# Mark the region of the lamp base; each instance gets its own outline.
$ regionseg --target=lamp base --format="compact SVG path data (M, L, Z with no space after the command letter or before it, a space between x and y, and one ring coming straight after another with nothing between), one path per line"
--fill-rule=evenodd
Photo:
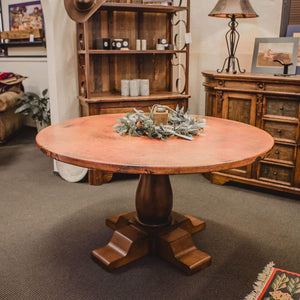
M238 70L241 73L245 73L246 70L245 69L241 70L239 60L237 57L227 57L224 62L222 69L217 69L218 74L219 73L223 73L221 72L226 71L228 74L232 68L232 74L237 74ZM237 71L236 69L236 65L238 69ZM227 66L225 70L225 68L226 64Z
M233 75L234 73L235 75L238 71L241 73L245 73L245 69L241 71L239 60L235 55L237 48L239 42L240 36L236 29L238 25L238 23L234 14L233 14L230 21L228 25L230 28L228 32L226 33L225 37L227 48L228 53L228 57L225 60L222 69L218 69L216 72L221 73L225 70L228 74L232 68Z

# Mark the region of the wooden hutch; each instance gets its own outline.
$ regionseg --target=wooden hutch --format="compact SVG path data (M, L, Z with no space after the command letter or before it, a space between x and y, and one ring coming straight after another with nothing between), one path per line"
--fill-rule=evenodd
M248 73L235 75L231 74L212 72L202 72L205 78L206 102L206 115L211 116L220 117L247 123L265 130L271 134L275 140L275 145L269 155L261 161L245 167L221 172L214 172L209 175L213 183L223 184L229 181L234 181L296 194L300 194L300 75L285 77L275 76L271 74L258 74Z
M190 31L190 0L182 1L173 1L172 5L165 6L161 5L144 5L142 0L123 0L124 3L113 1L105 2L100 8L86 23L77 23L79 97L82 116L116 113L123 113L133 111L133 108L149 111L148 108L155 104L167 105L174 108L178 105L187 108L189 96L188 91L189 45L185 43L184 35ZM150 95L145 97L141 96L135 97L121 97L121 79L150 79ZM97 38L122 39L129 39L129 49L111 50L97 49ZM89 170L89 183L94 184L100 184L111 179L112 175L94 170ZM157 41L162 38L172 45L169 50L156 50ZM136 50L136 39L146 40L147 50Z

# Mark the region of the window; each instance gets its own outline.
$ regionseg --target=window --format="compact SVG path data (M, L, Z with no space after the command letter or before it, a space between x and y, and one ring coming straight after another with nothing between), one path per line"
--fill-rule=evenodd
M289 17L289 25L300 25L300 0L291 0L290 10Z
M300 0L283 0L282 13L281 25L280 34L281 38L286 36L287 26L290 25L300 25Z

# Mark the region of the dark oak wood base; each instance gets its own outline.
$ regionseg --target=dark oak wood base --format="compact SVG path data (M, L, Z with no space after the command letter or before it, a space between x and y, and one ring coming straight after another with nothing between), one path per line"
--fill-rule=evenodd
M115 230L111 240L107 245L92 252L93 257L106 269L111 271L146 255L157 255L170 262L188 274L192 274L201 269L205 268L210 265L211 257L207 254L197 249L192 239L191 234L201 231L205 228L205 223L189 215L182 215L175 212L171 212L171 217L170 224L159 227L143 226L137 219L137 212L122 214L106 219L106 225Z
M211 257L207 254L197 249L192 239L191 234L198 232L205 228L205 223L195 218L188 215L182 215L172 211L173 200L171 184L168 175L141 175L136 194L136 212L129 213L125 213L106 219L106 225L115 230L111 240L107 245L92 252L92 256L106 269L111 271L137 259L149 254L158 255L183 270L188 274L192 274L195 272L208 266L211 261Z
M279 191L293 194L300 195L300 187L293 187L289 185L285 185L281 183L277 183L277 182L265 179L265 180L249 178L247 176L246 178L239 176L226 173L218 172L213 172L206 175L204 176L208 179L214 184L223 185L230 181L237 182L244 184L256 186L264 188L271 189Z
M95 169L89 169L88 176L88 181L90 185L101 185L107 183L108 183L112 180L113 174L112 172L106 172Z

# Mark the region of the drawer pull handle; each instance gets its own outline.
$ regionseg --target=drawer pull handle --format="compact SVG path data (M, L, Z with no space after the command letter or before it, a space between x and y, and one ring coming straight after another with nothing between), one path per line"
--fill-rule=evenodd
M284 110L284 106L281 106L280 109L282 112Z
M281 152L277 149L275 152L276 155L279 155L280 153Z
M275 175L279 174L275 171L273 173L273 175L277 176Z
M280 129L278 129L278 133L281 134L282 132L282 130Z

